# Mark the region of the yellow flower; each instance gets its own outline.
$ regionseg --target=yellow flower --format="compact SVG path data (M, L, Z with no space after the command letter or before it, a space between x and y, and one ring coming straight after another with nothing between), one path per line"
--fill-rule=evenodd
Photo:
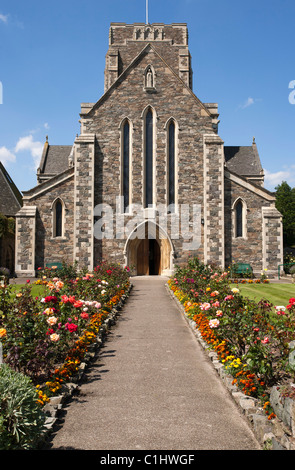
M237 288L233 288L232 291L234 293L238 293L239 291L239 289Z
M5 328L0 328L0 338L4 338L7 334L7 332Z

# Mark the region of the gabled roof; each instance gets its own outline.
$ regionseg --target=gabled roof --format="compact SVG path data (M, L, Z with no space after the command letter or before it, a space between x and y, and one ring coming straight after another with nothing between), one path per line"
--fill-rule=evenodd
M224 146L224 151L226 167L231 171L237 173L242 176L259 176L263 175L263 170L255 142L250 146Z
M58 173L44 180L34 187L27 191L23 191L23 198L25 203L31 199L41 195L42 194L51 190L55 186L65 182L74 177L74 167L71 167L60 173Z
M69 157L72 149L72 145L49 145L47 137L45 142L38 172L38 181L43 180L51 177L57 174L63 173L69 166Z
M23 204L22 200L22 196L20 192L12 180L10 176L0 161L0 213L6 216L10 217L14 216L19 211Z
M255 184L253 181L249 181L248 178L245 177L231 170L231 171L227 168L225 168L224 174L225 178L234 182L254 193L258 195L271 202L275 202L276 197L274 192L272 192L268 190L260 185Z
M95 104L91 107L84 113L81 112L80 116L86 116L101 105L118 85L120 84L125 77L132 69L141 58L142 57L151 50L162 60L165 65L176 78L180 81L183 86L206 112L210 116L211 114L207 107L199 99L193 92L191 89L165 60L159 53L152 43L147 43L140 53L134 58L131 62L123 71L120 75L108 89Z

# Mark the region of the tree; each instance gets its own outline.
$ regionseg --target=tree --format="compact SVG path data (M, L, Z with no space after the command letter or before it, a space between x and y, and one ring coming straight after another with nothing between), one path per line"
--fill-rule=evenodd
M295 245L295 188L292 189L284 180L281 184L276 187L276 207L281 213L283 217L283 234L284 246L291 247Z

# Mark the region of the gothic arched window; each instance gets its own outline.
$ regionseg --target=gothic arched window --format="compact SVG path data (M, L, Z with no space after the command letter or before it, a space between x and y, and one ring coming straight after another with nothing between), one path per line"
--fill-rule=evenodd
M175 204L175 136L176 138L175 131L175 124L173 120L169 123L168 132L168 205Z
M128 120L126 120L123 127L123 147L122 176L122 190L124 201L124 212L126 212L126 208L129 206L130 200L129 202L130 196L130 125Z
M146 208L148 205L153 203L153 114L150 108L145 117L145 197L144 204Z
M235 236L238 237L242 237L244 236L243 229L243 210L244 210L242 201L240 200L236 203L235 208Z
M53 237L62 237L63 235L63 216L64 210L62 201L59 199L57 199L54 205L53 210Z

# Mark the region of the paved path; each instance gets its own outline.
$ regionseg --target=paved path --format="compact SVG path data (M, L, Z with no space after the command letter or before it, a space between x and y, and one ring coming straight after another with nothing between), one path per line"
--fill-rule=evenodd
M134 288L116 324L112 330L97 359L89 369L85 380L81 385L79 394L70 401L66 408L64 419L48 446L52 449L107 450L257 450L259 446L248 425L222 383L212 365L191 331L176 304L166 291L165 285L166 279L156 276L147 277L133 277Z

